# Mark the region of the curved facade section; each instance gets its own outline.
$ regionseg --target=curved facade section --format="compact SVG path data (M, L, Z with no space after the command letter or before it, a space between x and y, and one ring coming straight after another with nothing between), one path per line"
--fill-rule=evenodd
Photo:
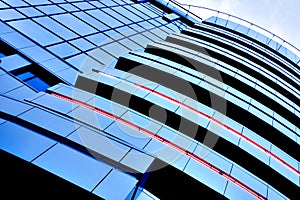
M299 199L300 175L300 141L299 60L297 56L271 39L242 25L215 16L203 21L174 1L146 1L114 0L42 1L26 0L17 2L8 0L0 3L0 44L1 48L0 57L0 98L1 102L0 121L0 138L1 156L8 171L5 176L7 194L14 189L11 183L16 179L13 169L29 172L29 176L20 176L21 182L28 182L23 188L29 196L37 190L48 193L47 187L53 187L54 180L60 183L61 187L54 187L57 193L75 197L102 199L174 199L185 194L188 198L207 196L212 199ZM37 174L42 174L44 187L37 187L35 181L41 181ZM74 195L68 191L75 190ZM34 177L31 182L28 177Z

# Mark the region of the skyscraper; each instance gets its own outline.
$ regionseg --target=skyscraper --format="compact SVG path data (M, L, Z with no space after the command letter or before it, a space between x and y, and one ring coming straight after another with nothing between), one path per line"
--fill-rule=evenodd
M300 196L299 187L300 133L299 126L300 108L299 93L300 65L299 50L280 38L261 28L235 17L216 11L182 5L175 1L149 0L7 0L0 2L0 36L1 40L0 87L0 136L3 194L13 197L59 197L63 195L85 199L174 199L182 196L215 199L296 199ZM203 19L191 11L197 8L209 16Z

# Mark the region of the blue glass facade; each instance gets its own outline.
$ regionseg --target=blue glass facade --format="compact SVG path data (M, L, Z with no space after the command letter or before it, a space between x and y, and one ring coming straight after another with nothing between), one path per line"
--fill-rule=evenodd
M0 2L0 109L0 136L1 158L5 167L3 173L4 191L12 195L15 181L23 185L24 194L29 196L40 191L46 196L50 187L61 196L101 199L173 199L181 196L214 199L297 199L300 195L300 168L299 159L300 132L299 121L300 113L299 88L300 80L299 57L289 49L288 45L279 43L274 36L265 35L247 26L235 22L233 18L224 19L218 15L202 20L175 1L148 0L144 1L118 0L7 0ZM19 177L15 175L18 170L28 173ZM35 181L45 186L36 186Z

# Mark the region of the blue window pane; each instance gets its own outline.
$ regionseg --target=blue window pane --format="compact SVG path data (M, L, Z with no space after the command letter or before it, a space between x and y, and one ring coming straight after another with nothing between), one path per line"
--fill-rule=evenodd
M194 152L194 154L195 154L202 158L213 165L229 174L232 167L232 163L231 163L224 158L220 155L219 155L214 152L209 148L201 144L199 144L196 148Z
M38 91L47 91L45 90L51 86L49 85L41 79L38 77L36 77L27 81L26 82L26 83L34 88Z
M82 38L79 39L71 41L72 44L76 47L83 51L85 51L91 49L95 47L96 46L86 40Z
M140 11L144 13L152 18L159 16L158 15L150 10L146 8L140 4L133 4L135 5L131 5L136 8Z
M116 116L120 116L124 114L126 111L126 109L109 100L106 99L99 96L94 97L96 98L91 99L88 103L91 105L101 109L107 112L111 113Z
M23 53L34 60L34 61L39 62L45 61L50 59L55 58L54 56L44 49L38 46L33 46L31 47L27 47L20 50Z
M262 182L259 180L254 176L250 174L244 170L236 166L234 166L231 172L231 175L239 180L243 183L245 184L262 195L265 196L267 195L267 185Z
M116 6L117 5L114 1L108 0L102 0L101 3L107 6Z
M168 100L162 97L152 93L150 93L145 99L168 110L175 112L179 106L178 104L171 102ZM163 112L165 111L160 111Z
M36 108L35 108L23 113L18 117L44 128L56 134L58 134L64 137L75 130L78 127L74 123L53 113L50 113L46 111Z
M123 25L118 21L114 19L108 15L103 12L102 12L98 10L90 10L92 11L88 11L86 12L93 16L97 18L97 19L101 19L101 22L105 23L106 25L110 25L109 26L114 28L115 27Z
M53 59L52 59L42 62L41 65L50 71L55 73L59 71L61 71L65 69L71 67L60 60L56 58L55 58Z
M189 109L185 107L182 106L177 109L175 113L181 116L182 116L192 122L201 126L205 128L207 127L210 121L208 118L201 116L203 115L198 115L197 113L192 111ZM196 133L196 130L195 131Z
M55 14L64 12L64 10L63 10L57 6L53 5L49 5L45 6L40 6L36 8L38 9L45 13L49 15L51 14Z
M98 46L100 46L104 44L112 41L111 39L106 36L102 33L98 33L87 37L85 38L87 39L95 45Z
M38 5L49 4L51 3L47 0L26 0L29 4L34 5Z
M272 144L271 150L272 154L273 152L274 154L282 159L290 165L294 167L296 170L298 167L299 162L292 157L290 156L286 153L277 147L273 145Z
M23 85L20 81L16 79L9 75L5 74L5 75L0 76L0 93L5 93L19 87ZM3 84L4 83L6 84Z
M225 192L225 196L228 198L232 200L241 200L239 199L248 200L253 200L257 199L257 198L246 191L240 187L235 184L229 181Z
M35 164L75 184L90 191L94 188L101 179L103 179L111 169L111 167L89 156L83 154L79 152L64 145L58 144L52 148L45 153L33 162Z
M79 36L68 29L52 19L48 17L41 17L39 18L35 18L34 20L39 23L46 27L50 30L52 31L64 39L68 40Z
M109 174L100 184L101 185L97 186L93 192L94 193L105 199L116 199L114 200L123 199L127 199L128 196L135 187L135 186L138 181L133 177L129 175L116 170L112 170Z
M77 72L76 70L72 68L68 68L68 69L62 71L56 74L59 76L63 79L67 81L68 82L73 85L76 82L78 74L78 70Z
M101 134L98 132L93 131L90 129L83 127L81 127L78 129L69 136L67 138L93 151L108 158L118 162L130 151L130 148L119 142L113 139L111 139L103 134Z
M72 110L77 107L77 105L70 102L66 101L63 100L58 98L51 95L46 94L42 96L33 100L33 102L37 104L48 108L53 109L65 114L66 113L70 112Z
M20 87L5 94L6 96L22 101L28 97L32 96L32 95L36 94L36 91L35 91L28 87L29 86L23 85L25 86Z
M23 1L17 0L5 0L6 3L12 6L19 6L17 7L22 6L28 6L28 4Z
M148 130L154 133L156 133L161 127L161 125L160 125L150 118L149 118L145 116L140 115L130 111L127 111L121 118L129 121L135 124L140 127Z
M101 19L97 18L99 19L93 17L93 15L89 15L83 12L78 12L73 14L75 15L87 23L98 29L99 31L103 31L109 29L109 27L102 23L102 19L100 18Z
M118 12L122 14L135 22L139 21L143 21L141 20L143 19L133 13L122 7L114 7L111 9L113 9Z
M23 73L17 76L17 77L23 81L27 81L26 80L34 78L35 75L33 73L29 72L24 72L26 73Z
M268 150L272 149L271 148L271 143L257 134L250 130L246 128L244 128L242 132L242 134L249 138L255 142L262 146Z
M35 74L29 70L31 70L30 68L24 69L27 70L21 73L16 75L18 78L25 82L33 88L37 90L38 91L44 91L51 86L49 84L39 77L42 74Z
M115 121L110 118L93 111L93 110L88 109L83 107L79 107L71 111L69 114L69 115L77 119L98 129L103 130Z
M119 21L123 23L124 24L128 24L132 23L132 20L130 20L127 18L121 15L116 12L115 13L112 9L108 8L105 8L101 10L103 11L108 14L109 14ZM112 14L113 12L113 16Z
M58 44L50 47L48 49L59 57L63 58L66 57L73 55L80 52L80 51L75 48L71 45L67 43L60 43L62 44Z
M115 87L120 89L130 94L137 96L141 98L143 98L148 94L151 92L147 91L146 91L142 89L138 88L135 86L129 83L127 83L122 81L120 82L119 83L115 85Z
M121 163L131 167L133 169L137 170L142 173L145 173L148 168L149 168L151 164L154 160L154 157L152 157L146 154L139 151L133 150L131 150L121 161Z
M35 44L25 37L20 34L21 33L13 32L8 32L10 33L3 34L2 33L1 38L9 44L13 46L14 48L18 49L27 47L32 46L36 45Z
M90 5L91 4L98 8L105 7L106 7L106 6L97 1L90 1Z
M196 143L191 139L184 136L178 132L174 130L164 127L163 127L159 130L158 135L167 140L183 148L192 152L196 147Z
M229 20L222 19L224 18L217 17L216 24L223 26L225 26L228 21ZM231 26L231 27L235 27L232 23Z
M1 20L10 20L24 18L24 16L15 10L9 9L5 9L7 10L0 10L0 16Z
M15 55L6 56L6 57L1 59L1 67L5 69L6 71L10 71L26 66L30 65L31 63L19 55L17 54L13 54Z
M268 194L267 199L273 199L280 200L284 200L288 199L288 198L284 196L277 191L271 188L268 189Z
M238 143L240 140L240 136L239 136L236 134L215 123L213 122L211 122L208 127L208 131L209 130L223 138L227 140L236 145L238 145Z
M0 22L0 35L3 34L11 32L14 32L14 30L5 24L6 23Z
M69 86L62 85L62 87L60 87L54 90L57 93L59 93L63 95L68 96L75 99L85 102L91 99L94 95L87 92L72 88L73 87L67 87Z
M104 130L108 133L111 134L111 135L128 142L129 143L134 146L141 148L145 146L150 140L151 138L148 136L135 129L132 128L122 123L118 122L114 122L114 123Z
M258 34L255 39L263 43L264 44L266 44L268 39L269 38L259 33Z
M221 194L223 194L225 190L226 185L228 181L221 175L213 171L209 168L192 159L190 159L190 160L186 167L184 171L186 173L210 187Z
M47 30L43 28L34 22L30 20L26 19L27 20L21 20L9 22L9 24L15 28L20 31L27 36L43 46L44 46L59 42L61 41L58 37L51 33Z
M281 174L286 178L295 184L299 186L299 176L295 173L289 169L280 162L279 162L273 158L271 156L270 162L270 166Z
M91 61L94 61L90 59L87 55L83 54L79 54L79 55L74 56L70 58L66 59L66 61L76 68L82 70L83 70L83 68L86 62L87 63L92 64L93 62ZM92 63L87 62L89 61Z
M91 9L95 7L90 4L86 2L80 2L78 3L74 3L74 5L83 10L87 9Z
M76 11L79 9L74 6L68 3L69 4L60 4L60 8L61 7L67 10L68 11L73 12L71 11Z
M247 34L249 30L249 28L242 25L240 25L234 30L237 31L243 34Z
M77 33L82 36L84 35L91 34L96 32L96 29L93 28L82 21L78 19L70 14L59 14L61 15L56 15L52 17L54 18L60 22L64 24L68 24L68 27Z
M177 162L177 167L181 168L185 167L188 160L183 156L185 155L181 153L175 149L166 144L163 143L157 140L152 139L144 148L145 152L152 154L150 155L154 155L158 158L166 162L166 163L170 163ZM192 148L191 146L191 150L192 152Z
M5 113L16 116L32 108L32 106L30 106L24 103L22 103L18 101L12 100L12 99L1 96L0 97L0 101L1 105L0 110Z
M124 6L124 8L128 9L130 11L135 14L144 19L148 19L150 17L141 12L137 9L136 9L131 6Z
M20 11L25 15L28 17L34 17L43 15L43 13L42 13L36 9L32 7L28 7L24 8L20 8L19 11Z
M28 161L31 161L35 158L41 154L50 147L56 143L52 140L23 127L19 125L9 122L7 122L0 125L0 147L4 150L21 158Z

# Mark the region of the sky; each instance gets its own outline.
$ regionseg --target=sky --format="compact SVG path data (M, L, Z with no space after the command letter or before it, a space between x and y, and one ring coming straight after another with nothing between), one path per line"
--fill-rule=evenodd
M291 44L300 49L300 0L177 0L178 2L202 6L222 11L232 15L237 16L248 21L253 23L277 35Z

